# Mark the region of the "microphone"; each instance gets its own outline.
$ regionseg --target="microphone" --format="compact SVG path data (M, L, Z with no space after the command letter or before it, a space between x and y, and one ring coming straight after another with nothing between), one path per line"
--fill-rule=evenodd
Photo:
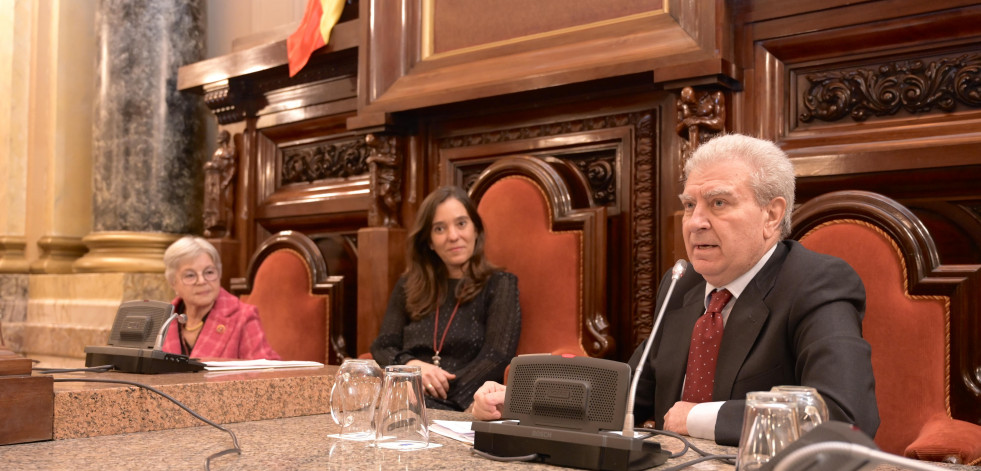
M187 320L187 315L182 313L180 314L173 312L163 324L156 339L153 349L156 350L162 350L162 346L165 340L167 333L169 330L169 326L176 318L180 324L185 324Z
M174 306L167 302L146 300L124 302L119 306L107 346L85 346L86 366L112 365L115 370L132 373L151 374L169 372L195 372L204 368L204 364L185 355L164 352L162 348L170 325L175 319L180 323L186 323L186 315L174 313Z
M772 457L768 462L764 463L760 471L786 471L797 470L820 471L859 471L867 469L876 463L884 463L908 469L920 471L939 471L941 468L916 460L912 460L878 450L873 440L851 424L838 421L829 421L818 425Z
M634 406L636 391L644 365L665 310L676 283L684 274L688 265L684 259L679 259L674 265L672 269L671 282L653 326L652 330L647 340L642 354L639 359L636 371L632 380L630 389L628 393L625 417L622 432L624 437L634 437Z

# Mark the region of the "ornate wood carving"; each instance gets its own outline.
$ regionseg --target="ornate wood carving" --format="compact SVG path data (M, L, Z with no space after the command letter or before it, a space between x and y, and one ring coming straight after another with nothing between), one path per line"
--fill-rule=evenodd
M676 103L677 115L676 132L684 140L681 159L679 159L679 170L678 175L683 175L682 171L687 160L698 146L716 136L725 129L725 99L722 91L697 91L690 87L686 87L681 90L680 96Z
M805 124L814 120L835 121L849 116L855 121L864 121L873 116L883 116L894 115L903 110L911 114L920 114L930 112L935 108L947 112L954 111L959 104L971 107L981 107L981 54L974 53L933 59L912 59L842 71L823 72L807 75L806 79L810 86L801 93L802 112L798 119Z
M656 288L659 277L657 266L657 247L655 241L655 232L658 226L655 198L657 181L654 136L655 118L652 112L640 116L636 123L633 166L632 218L631 223L632 241L631 252L633 264L633 315L631 347L635 347L648 337L654 322Z
M439 141L439 148L448 149L569 134L632 125L636 125L640 115L624 113L604 116L528 126L450 137ZM571 162L588 178L591 196L596 203L608 206L617 206L617 157L615 151L579 151L572 149L559 152L549 151L549 155ZM463 169L463 188L469 188L480 173L488 164L480 166L469 166Z
M394 228L401 227L400 218L402 200L401 195L403 158L398 143L399 139L392 135L383 135L369 134L364 137L369 150L367 161L370 171L370 187L373 198L369 209L368 220L369 226Z
M209 238L222 238L231 236L234 224L235 184L237 161L236 149L227 130L221 130L218 135L217 146L210 161L204 165L205 177L205 195L203 217L205 228L204 235Z
M285 185L295 183L309 183L320 180L352 177L366 174L368 170L368 149L364 134L347 139L328 142L319 142L312 145L292 147L284 150L282 156L282 165L280 185Z
M616 151L612 150L571 154L563 158L573 163L586 177L589 184L593 200L597 205L610 206L617 206L617 172Z
M207 107L213 112L219 124L224 125L245 119L246 115L246 111L241 103L237 103L239 94L232 90L227 81L222 81L217 84L205 87L204 96L204 101Z

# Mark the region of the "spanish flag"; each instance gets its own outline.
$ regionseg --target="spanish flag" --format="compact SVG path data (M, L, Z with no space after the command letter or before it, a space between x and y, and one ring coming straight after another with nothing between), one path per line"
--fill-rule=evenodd
M308 0L304 16L297 30L287 38L289 76L293 77L306 65L313 52L328 43L331 31L336 24L344 8L345 0Z

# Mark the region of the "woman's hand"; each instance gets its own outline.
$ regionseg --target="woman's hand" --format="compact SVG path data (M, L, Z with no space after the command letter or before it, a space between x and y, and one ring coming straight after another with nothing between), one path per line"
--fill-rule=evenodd
M502 418L502 410L506 395L506 387L502 384L491 381L487 381L474 393L474 401L472 407L472 413L477 420L496 420Z
M446 399L449 389L449 381L455 379L456 375L448 372L434 365L416 359L408 361L407 365L420 367L422 375L423 386L427 394L444 399Z

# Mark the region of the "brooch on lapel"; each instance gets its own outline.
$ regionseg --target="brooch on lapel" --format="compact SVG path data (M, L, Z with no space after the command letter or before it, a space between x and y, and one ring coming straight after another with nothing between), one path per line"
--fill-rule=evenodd
M224 325L223 324L219 324L216 328L217 333L222 334L225 330L226 329Z

